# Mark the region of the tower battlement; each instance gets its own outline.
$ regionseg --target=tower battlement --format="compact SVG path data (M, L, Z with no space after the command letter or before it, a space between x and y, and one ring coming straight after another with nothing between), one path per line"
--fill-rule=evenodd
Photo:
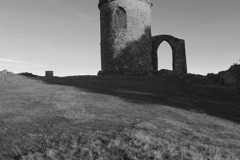
M102 5L105 5L103 4L113 1L117 1L115 0L99 0L98 8L100 9ZM153 6L153 3L150 1L152 0L132 0L135 1L141 1L146 3L150 5L151 8Z

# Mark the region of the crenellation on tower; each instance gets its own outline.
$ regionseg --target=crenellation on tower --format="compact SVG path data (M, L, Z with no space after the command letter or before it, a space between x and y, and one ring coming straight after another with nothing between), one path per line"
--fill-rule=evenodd
M114 0L99 0L98 8L100 9L103 4L104 6L104 4L112 1L116 1ZM153 5L153 4L151 0L135 0L137 1L141 1L147 3L151 8Z

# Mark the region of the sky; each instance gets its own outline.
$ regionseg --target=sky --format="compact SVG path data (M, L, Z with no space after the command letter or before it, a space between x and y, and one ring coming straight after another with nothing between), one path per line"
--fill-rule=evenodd
M101 68L100 47L100 12L97 6L99 0L0 0L0 71L6 69L15 73L28 72L39 75L44 75L47 70L54 71L54 75L59 76L84 75L96 75ZM152 0L153 4L152 11L152 35L168 34L181 39L185 39L188 71L190 73L206 75L208 73L218 73L219 71L226 70L234 63L240 63L240 53L239 49L240 45L240 0ZM159 69L172 69L172 52L170 46L167 42L163 42L158 49L159 65Z

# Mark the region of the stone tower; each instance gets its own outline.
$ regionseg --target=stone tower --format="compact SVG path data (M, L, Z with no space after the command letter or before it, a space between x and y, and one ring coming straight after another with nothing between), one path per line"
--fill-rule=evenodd
M151 0L99 0L98 6L100 10L101 34L101 60L102 72L108 74L136 75L141 75L146 73L152 70L151 57L152 47L151 24L151 8L152 4Z

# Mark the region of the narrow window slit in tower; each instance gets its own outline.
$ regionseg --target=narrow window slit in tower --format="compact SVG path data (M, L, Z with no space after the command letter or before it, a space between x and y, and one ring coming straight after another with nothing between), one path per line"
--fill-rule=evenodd
M114 11L113 16L113 25L115 29L125 29L127 28L126 15L126 11L122 8L119 7Z

